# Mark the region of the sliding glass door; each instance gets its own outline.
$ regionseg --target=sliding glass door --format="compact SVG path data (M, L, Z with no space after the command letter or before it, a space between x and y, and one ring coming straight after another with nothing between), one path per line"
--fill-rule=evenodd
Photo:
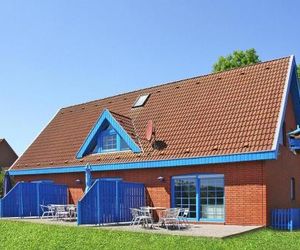
M172 178L172 206L182 208L189 208L190 211L189 218L194 220L207 221L224 221L224 176L219 174L218 175L214 174L196 174L198 175L180 176L176 176Z
M189 217L192 218L197 218L196 209L196 198L197 200L196 193L196 189L197 179L195 178L188 178L186 179L176 179L174 180L175 188L175 207L184 208L189 208Z
M200 219L205 220L224 220L224 177L204 176L203 177L199 176L200 184Z

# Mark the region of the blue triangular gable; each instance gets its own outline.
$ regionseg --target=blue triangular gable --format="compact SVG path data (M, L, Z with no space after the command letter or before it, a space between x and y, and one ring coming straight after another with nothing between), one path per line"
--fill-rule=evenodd
M285 116L289 94L291 95L293 106L296 123L296 124L300 125L300 93L298 80L297 75L297 68L294 56L290 56L290 64L286 81L286 88L284 91L283 96L283 100L281 106L280 117L278 122L279 122L275 136L275 140L273 145L273 149L275 149L276 155L276 159L278 156L280 141L280 136L284 136L286 135L281 135L284 121L285 120Z
M296 122L299 126L300 124L300 98L299 81L297 75L297 69L296 64L294 59L293 61L293 67L292 71L291 82L290 91L292 99L294 111Z
M90 152L91 152L92 146L93 146L93 142L96 138L102 126L107 121L118 134L127 144L130 149L131 150L135 153L139 153L142 151L139 147L135 142L128 134L120 124L113 116L109 111L108 109L105 109L90 132L84 142L77 154L75 158L81 158Z

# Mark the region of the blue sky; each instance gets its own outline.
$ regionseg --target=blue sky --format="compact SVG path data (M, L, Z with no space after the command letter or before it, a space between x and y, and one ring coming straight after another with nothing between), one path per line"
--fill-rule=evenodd
M263 61L293 54L300 60L300 38L299 17L300 1L284 0L219 1L215 0L187 1L170 0L132 1L64 0L22 1L0 1L0 90L1 96L0 121L0 138L5 137L19 155L23 152L53 116L59 108L165 82L209 73L214 62L222 55L226 55L237 49L255 48Z

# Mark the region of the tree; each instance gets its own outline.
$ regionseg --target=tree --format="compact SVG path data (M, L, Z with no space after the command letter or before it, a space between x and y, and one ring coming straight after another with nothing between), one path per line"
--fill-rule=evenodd
M300 77L300 63L297 67L297 73L299 79Z
M221 56L218 60L213 66L213 72L220 72L226 70L248 65L260 62L259 56L257 55L256 50L254 48L243 51L239 50L235 51L231 54L225 57Z

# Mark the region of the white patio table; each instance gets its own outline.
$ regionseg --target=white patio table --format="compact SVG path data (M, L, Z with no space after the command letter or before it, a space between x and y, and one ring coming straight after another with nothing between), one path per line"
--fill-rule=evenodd
M150 214L153 219L153 220L156 219L155 221L158 221L160 216L160 213L166 210L166 207L152 207L148 206L150 207L141 207L141 209L144 208L144 209L148 209L150 212ZM154 218L153 213L153 211L157 211L157 216L158 218Z
M54 208L55 213L54 217L57 219L69 219L76 218L76 205L72 204L49 204L49 206Z

